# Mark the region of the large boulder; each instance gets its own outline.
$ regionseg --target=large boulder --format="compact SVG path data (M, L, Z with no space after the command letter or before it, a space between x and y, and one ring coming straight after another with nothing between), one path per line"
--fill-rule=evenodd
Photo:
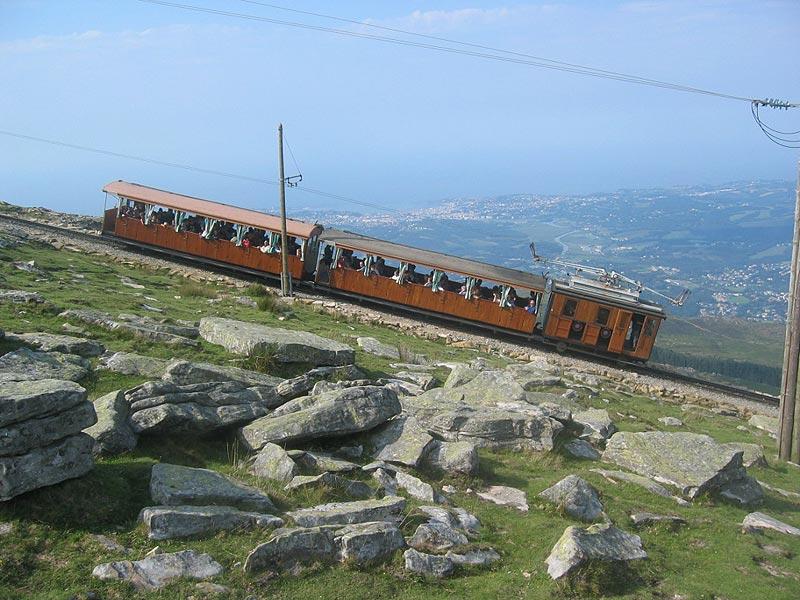
M583 428L581 436L582 439L597 441L601 442L612 436L618 429L611 419L606 409L589 409L575 413L571 416L575 423Z
M120 374L141 376L155 379L160 378L164 375L171 361L132 353L122 352L117 352L112 354L108 354L100 358L100 365L98 368L106 369Z
M294 491L322 487L338 490L345 495L352 498L363 499L371 498L374 494L372 488L362 481L352 480L333 473L326 472L318 475L299 475L294 477L284 488L285 491Z
M377 356L396 360L400 360L400 352L397 347L382 342L372 337L358 337L356 341L359 347L367 353Z
M4 383L0 389L0 428L30 419L45 417L63 412L81 403L86 401L86 390L76 383L69 381L46 379L12 382Z
M85 322L109 330L123 330L129 332L135 336L149 341L171 345L199 346L197 341L198 331L196 326L175 324L130 314L121 314L116 318L107 313L92 309L68 309L60 314L59 317Z
M0 303L33 304L40 304L45 302L44 298L39 293L20 290L0 289Z
M128 391L125 396L130 406L130 424L137 434L146 433L150 434L169 433L204 433L245 423L267 414L271 408L280 404L281 400L272 386L258 386L248 387L236 381L201 383L187 385L176 385L167 381L157 381L143 384Z
M528 512L529 507L527 500L527 494L522 490L507 486L491 486L485 490L477 493L478 497L485 500L501 506L511 507L523 512Z
M347 345L307 332L273 328L258 324L217 317L204 317L200 323L200 335L208 342L221 345L227 350L236 354L251 355L261 352L269 352L276 361L284 363L296 363L311 364L315 366L330 365L346 365L354 362L354 350Z
M705 492L718 491L731 483L746 478L746 471L742 464L742 450L716 443L710 436L685 432L624 432L616 433L608 440L603 459L665 484L675 487L684 498L693 499Z
M754 512L747 515L743 520L742 527L745 532L752 533L763 533L764 530L770 530L793 536L800 536L800 528L787 524L761 512Z
M160 506L158 507L146 507L139 513L139 519L146 527L149 539L160 540L208 535L224 530L241 530L257 528L276 528L284 526L283 520L270 514L242 511L226 506Z
M450 442L435 440L429 445L423 460L424 465L452 474L476 475L479 467L479 459L476 444L469 441Z
M171 506L181 506L185 505L200 506L218 505L235 507L247 511L273 513L275 508L268 496L254 488L209 469L193 468L165 463L157 463L151 469L150 494L153 501L160 505Z
M317 367L299 376L285 380L278 384L276 390L280 396L286 399L293 399L308 394L315 386L319 381L342 381L363 379L366 376L354 365L349 365L334 367Z
M222 366L209 363L200 363L181 360L170 362L163 376L164 380L180 386L212 382L237 382L246 387L265 386L274 387L280 384L283 379L254 371L228 366Z
M298 525L304 527L314 527L335 524L339 525L377 521L398 522L402 519L402 515L406 505L406 501L399 497L387 496L381 499L333 503L295 510L286 514Z
M451 574L455 568L455 564L452 559L446 556L433 555L421 552L410 547L404 554L405 570L415 573L437 578L445 577Z
M240 429L240 438L249 450L258 450L269 442L282 444L303 442L319 438L347 435L373 429L399 413L402 409L395 393L382 387L366 386L330 392L317 396L315 401L308 407L289 414L278 416L267 415Z
M443 552L459 546L463 546L467 545L469 541L465 534L453 526L441 521L433 520L419 525L413 535L408 541L408 545L417 550L424 552Z
M434 440L419 424L414 417L397 417L375 430L370 436L370 442L373 447L375 459L387 462L399 464L411 467L416 467L427 450Z
M442 503L446 500L434 489L432 485L410 474L398 471L395 475L395 481L398 488L405 490L409 495L419 500L426 502Z
M129 406L126 401L122 390L117 390L94 400L94 406L97 416L97 423L83 430L95 440L93 451L94 455L101 455L110 456L130 451L137 445L137 436L128 422L129 412Z
M250 473L258 477L277 481L284 484L290 482L299 472L298 466L282 447L275 444L269 443L264 445L256 456L250 468Z
M556 543L546 561L548 568L548 574L554 579L558 579L568 574L577 567L589 561L628 561L646 558L647 554L642 547L641 540L637 535L629 534L609 524L599 524L584 528L574 526L568 527Z
M575 475L569 475L554 485L540 493L540 497L556 505L568 515L579 520L589 522L596 520L603 515L603 508L596 489L583 479Z
M212 578L222 573L223 567L213 559L210 555L197 553L192 550L186 550L174 553L155 554L138 561L119 561L98 565L92 572L92 576L104 580L120 580L130 582L136 590L147 591L160 589L175 580L183 578L198 579L202 580Z
M30 333L16 334L6 333L6 339L23 344L44 352L57 352L67 354L72 354L87 357L93 357L98 356L104 353L105 349L103 345L93 340L58 334L42 333Z
M381 522L366 523L347 525L336 531L334 540L339 550L338 558L341 562L362 566L383 562L390 558L392 554L406 545L401 531L393 523Z
M446 388L453 388L461 386L467 383L476 377L481 372L476 369L474 369L465 364L454 364L442 387Z
M11 456L23 454L35 448L45 446L69 436L80 433L83 429L94 424L97 419L93 405L89 402L81 402L56 414L29 419L0 428L0 456ZM15 385L11 383L5 385Z
M77 355L54 352L44 352L34 351L27 348L21 348L15 351L10 352L0 357L0 383L11 381L33 381L47 379L78 381L88 374L90 366L86 359Z
M550 387L560 385L562 382L561 378L544 369L539 365L535 363L527 363L523 364L514 364L510 365L505 369L514 379L519 384L527 391L535 391L544 387Z

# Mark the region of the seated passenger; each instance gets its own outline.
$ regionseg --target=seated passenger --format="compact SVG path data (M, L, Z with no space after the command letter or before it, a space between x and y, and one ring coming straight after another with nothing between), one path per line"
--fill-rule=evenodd
M537 314L537 310L536 303L535 299L531 298L529 301L528 306L524 309L530 314L535 315Z
M385 260L381 257L377 257L375 261L375 265L376 273L381 276L387 276L387 268L385 264Z
M424 287L432 287L433 281L433 277L432 273L428 274L425 280Z

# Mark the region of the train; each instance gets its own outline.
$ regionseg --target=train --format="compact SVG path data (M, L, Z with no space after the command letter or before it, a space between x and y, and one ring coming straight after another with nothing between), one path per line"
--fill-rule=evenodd
M293 219L286 219L288 246L288 271L295 284L305 282L330 293L479 328L533 342L553 343L559 351L571 349L628 362L645 362L650 358L660 326L667 316L663 306L640 297L639 290L622 287L602 280L576 275L560 279L423 249ZM278 216L119 180L105 185L102 190L115 200L112 207L104 206L102 234L133 244L180 256L193 257L260 276L276 278L282 273L281 220Z

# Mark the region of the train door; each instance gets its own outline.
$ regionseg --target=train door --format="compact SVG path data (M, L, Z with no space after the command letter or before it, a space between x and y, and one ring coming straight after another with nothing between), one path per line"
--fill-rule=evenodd
M616 320L610 340L608 344L608 351L617 354L622 352L633 316L633 312L622 310L618 310L616 316Z
M658 330L660 325L661 319L656 317L636 315L629 327L630 340L626 340L625 347L625 353L633 357L645 360L649 358L653 348ZM637 329L635 325L637 321L636 317L640 317L641 326Z

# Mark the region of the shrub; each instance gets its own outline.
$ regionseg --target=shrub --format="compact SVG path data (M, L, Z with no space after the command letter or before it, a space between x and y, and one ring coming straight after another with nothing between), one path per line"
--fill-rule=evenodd
M217 294L216 290L206 285L190 281L187 281L180 284L178 288L178 294L183 297L188 298L192 297L215 298Z
M251 284L246 288L245 293L249 296L254 298L265 297L270 295L269 291L264 285L258 284Z

